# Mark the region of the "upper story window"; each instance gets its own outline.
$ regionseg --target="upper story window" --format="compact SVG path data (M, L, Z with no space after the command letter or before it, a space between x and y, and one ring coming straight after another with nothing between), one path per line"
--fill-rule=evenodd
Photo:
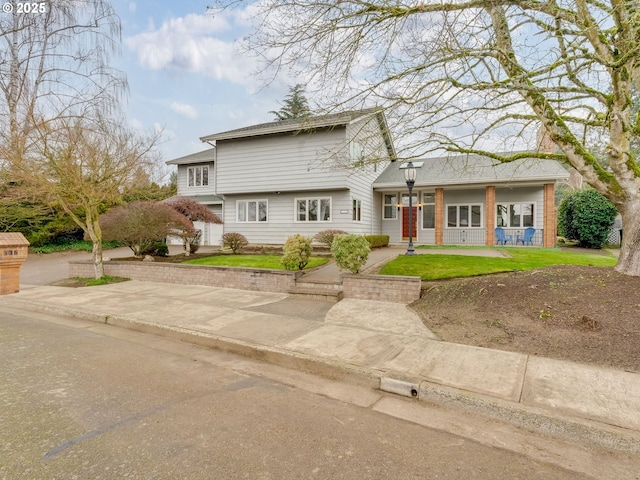
M191 166L187 168L187 185L190 187L201 187L209 185L209 166L203 165L205 166Z
M513 203L511 204L497 204L497 221L495 225L505 227L534 227L535 220L534 217L534 203Z
M320 198L311 198L297 199L295 200L296 210L296 221L301 222L331 222L331 197L322 197Z
M362 166L364 163L364 150L363 146L359 143L355 141L351 141L349 147L350 145L350 156L351 162L355 165Z

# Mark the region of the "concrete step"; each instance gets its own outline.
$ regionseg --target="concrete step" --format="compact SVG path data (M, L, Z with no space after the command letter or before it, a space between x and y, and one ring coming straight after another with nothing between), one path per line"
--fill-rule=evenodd
M330 289L309 288L297 286L287 291L287 293L292 297L310 300L323 301L331 303L337 303L343 298L343 294L342 290Z
M326 281L305 281L297 280L295 284L296 288L300 288L310 290L331 290L342 291L342 284L340 283Z

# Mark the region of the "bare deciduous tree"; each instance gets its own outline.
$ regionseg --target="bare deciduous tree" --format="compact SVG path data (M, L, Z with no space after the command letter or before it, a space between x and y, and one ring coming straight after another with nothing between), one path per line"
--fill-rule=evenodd
M8 169L15 158L20 159L40 138L41 132L36 132L46 122L87 115L91 110L117 106L120 95L126 91L126 80L124 75L109 66L109 55L117 50L120 36L120 20L108 0L79 1L73 0L58 0L51 2L29 3L29 13L21 12L17 1L10 0L3 3L13 7L10 13L6 11L0 15L0 147L0 168Z
M123 122L112 122L99 117L98 119L81 118L73 119L60 119L56 122L49 122L38 130L40 134L37 150L13 164L13 176L19 180L41 198L45 198L61 207L85 233L93 244L93 257L96 279L104 275L102 260L102 235L98 215L121 200L123 190L135 180L140 168L152 169L156 162L155 149L160 133L144 135L123 126Z
M463 1L443 0L344 0L336 3L319 0L264 0L253 5L260 27L251 38L248 48L269 59L274 73L286 69L320 87L327 106L341 108L372 104L385 105L402 157L423 156L436 150L487 155L503 163L526 157L564 161L575 168L587 183L610 199L622 215L625 231L617 271L640 276L640 166L632 148L640 136L640 117L632 99L640 89L640 13L637 0L564 0L558 1L524 0ZM536 132L541 129L555 143L555 153L536 149ZM592 139L602 139L606 143L605 158L595 156ZM230 0L218 2L218 8L230 8L246 2Z

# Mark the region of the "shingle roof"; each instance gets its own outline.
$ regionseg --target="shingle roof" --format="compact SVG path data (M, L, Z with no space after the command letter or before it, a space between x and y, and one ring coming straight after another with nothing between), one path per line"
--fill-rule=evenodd
M524 159L506 163L500 163L487 157L473 154L420 159L413 160L414 165L423 164L416 170L417 174L415 186L436 186L517 182L536 181L554 181L568 178L569 174L559 162L549 160L531 159ZM405 186L404 169L406 162L392 162L379 176L374 183L374 188L385 188Z
M167 161L166 164L169 165L192 164L213 162L215 159L215 149L209 147L209 149L199 152Z
M370 109L347 111L339 113L301 118L283 120L259 124L245 127L209 135L199 138L204 142L222 140L226 140L281 133L297 132L316 129L346 125L364 117L373 115L377 115L381 130L389 138L389 132L382 110L378 108L372 108ZM388 148L393 150L391 139L388 138Z

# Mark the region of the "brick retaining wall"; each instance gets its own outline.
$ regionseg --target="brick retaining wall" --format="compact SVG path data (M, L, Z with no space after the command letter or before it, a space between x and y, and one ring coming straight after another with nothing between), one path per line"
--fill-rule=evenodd
M408 304L420 299L421 285L421 281L420 277L400 276L364 275L362 274L342 274L343 294L343 298L350 298L389 302Z
M297 272L265 269L251 269L235 267L220 267L164 263L124 261L104 261L105 275L129 278L134 280L173 283L185 285L200 285L273 292L286 292L294 287L296 278L301 273ZM69 277L94 277L94 271L92 262L69 262Z
M104 263L105 275L129 278L134 280L173 283L185 285L200 285L260 291L287 293L296 286L296 280L301 277L301 272L233 267L221 267L152 262L108 261ZM361 299L408 304L420 298L421 282L419 277L352 274L342 274L343 298ZM69 262L69 277L93 277L95 272L91 261Z

